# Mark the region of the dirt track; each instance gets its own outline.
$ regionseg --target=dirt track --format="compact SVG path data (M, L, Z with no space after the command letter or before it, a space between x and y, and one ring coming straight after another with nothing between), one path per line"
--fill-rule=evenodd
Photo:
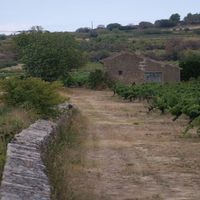
M69 91L71 100L88 120L88 125L87 129L88 137L84 144L86 150L86 154L84 158L84 166L81 170L80 177L75 180L77 190L87 193L91 193L90 197L84 198L84 193L80 199L107 200L158 200L162 199L167 200L200 200L200 139L196 138L181 138L181 131L186 120L182 119L176 122L172 122L170 115L161 115L157 112L147 114L143 103L129 103L112 96L112 92L102 91L92 91L84 89L73 89Z

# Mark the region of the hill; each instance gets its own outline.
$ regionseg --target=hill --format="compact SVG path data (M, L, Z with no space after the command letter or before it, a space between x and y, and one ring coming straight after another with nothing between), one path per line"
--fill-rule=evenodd
M108 30L107 28L90 30L89 32L77 32L71 33L80 43L82 50L86 52L90 61L94 62L107 57L112 54L116 52L124 51L135 52L157 60L160 60L168 62L176 62L182 57L189 51L200 51L200 31L199 26L196 25L184 26L178 26L171 28L149 28L143 29L139 28L130 30L122 30L118 29Z

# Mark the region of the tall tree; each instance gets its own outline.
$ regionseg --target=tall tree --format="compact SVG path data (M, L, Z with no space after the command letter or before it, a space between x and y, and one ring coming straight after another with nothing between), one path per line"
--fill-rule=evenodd
M110 23L112 24L108 24L106 28L112 31L114 29L119 29L121 26L121 24L117 23Z
M172 14L169 19L171 21L177 25L180 21L180 15L177 13L173 14Z
M83 53L80 51L77 43L74 38L65 33L32 32L30 33L25 33L18 35L14 39L16 43L21 61L25 64L24 68L27 74L35 77L39 77L47 81L54 81L60 78L70 70L74 68L78 67L84 63Z
M199 13L194 14L188 13L188 15L184 18L184 22L187 24L200 24L200 13L198 14Z

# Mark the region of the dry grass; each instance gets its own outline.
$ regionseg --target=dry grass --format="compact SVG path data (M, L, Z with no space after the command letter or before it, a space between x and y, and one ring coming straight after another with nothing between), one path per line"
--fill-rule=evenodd
M181 117L178 121L173 122L170 115L162 115L158 112L154 112L147 114L147 110L141 102L129 103L113 97L111 92L103 91L94 91L83 89L71 89L70 99L81 110L88 119L88 122L86 131L88 135L87 139L84 143L85 152L85 156L82 156L82 165L78 165L78 176L72 171L70 175L73 184L69 184L76 197L70 199L90 200L88 199L99 200L116 200L129 199L136 200L187 199L200 200L200 193L198 190L200 183L200 169L199 160L200 151L199 144L200 140L197 138L181 138L181 133L187 120Z
M4 71L13 72L21 72L23 69L23 64L18 64L18 65L10 67L8 67L0 69L0 71Z
M38 118L38 116L31 112L28 112L21 108L12 108L5 106L2 103L0 106L0 176L1 176L6 157L6 153L7 145L11 140L14 136L14 135L18 133L23 129L29 126L32 122Z
M52 200L60 200L91 199L91 194L85 191L83 191L86 185L83 185L83 187L77 187L77 180L80 184L81 181L85 181L80 179L84 177L82 174L85 163L84 161L85 149L83 148L83 144L87 136L86 133L87 120L76 110L74 110L72 116L68 119L62 122L58 130L58 134L56 139L49 145L47 156L45 156L45 162L47 166L47 170L48 174L52 187Z

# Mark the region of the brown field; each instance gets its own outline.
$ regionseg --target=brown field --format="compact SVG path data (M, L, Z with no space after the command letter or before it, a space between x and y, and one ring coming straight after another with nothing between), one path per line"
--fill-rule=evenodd
M93 200L191 200L200 200L200 151L199 144L200 140L197 136L185 137L181 136L187 120L183 118L173 123L169 114L161 115L157 112L147 114L144 104L139 102L133 103L126 102L116 97L112 97L112 93L108 91L94 91L83 89L71 89L69 93L72 103L76 105L80 110L85 119L87 119L87 126L84 130L88 136L83 143L82 152L84 152L81 163L75 163L71 170L69 183L74 197L70 199Z

